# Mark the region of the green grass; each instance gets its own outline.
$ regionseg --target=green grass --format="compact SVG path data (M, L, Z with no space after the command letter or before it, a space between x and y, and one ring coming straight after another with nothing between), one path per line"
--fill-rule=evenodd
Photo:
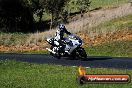
M85 50L89 53L88 54L92 55L103 56L127 56L132 57L132 49L131 44L132 46L132 41L118 41L112 42L111 40L111 42L104 44L91 47L89 47ZM101 35L103 34L110 33L121 30L127 30L125 29L131 30L132 28L132 14L122 17L117 18L110 21L109 21L102 23L99 25L88 30L89 31L95 31L97 35L98 34L102 34ZM87 33L87 30L86 31Z
M124 3L127 3L129 1L127 0L90 0L92 1L91 5L91 9L93 9L101 7L103 8L114 7Z
M90 10L101 7L102 8L116 7L117 6L121 4L127 3L129 1L127 0L90 0L91 2ZM77 12L78 11L77 7L80 7L74 3L72 3L77 1L75 0L71 0L68 5L65 9L67 9L71 10L71 13Z
M86 48L87 53L91 56L116 56L121 57L119 56L128 57L132 57L132 49L131 44L132 46L132 41L114 41L116 42L112 42L100 45L94 46L93 46Z
M104 34L116 31L121 30L131 29L130 30L132 29L132 14L129 14L129 15L121 17L116 18L112 20L108 21L102 23L97 26L93 27L88 30L85 30L85 32L88 32L93 31L99 34L101 33L102 34L103 33Z
M60 66L44 64L39 64L41 65L28 63L22 62L10 61L6 60L8 61L0 61L0 88L131 88L132 84L132 83L126 84L89 84L81 85L77 84L76 79L77 75L77 71L78 69L76 66L75 68L67 66ZM132 70L124 70L112 69L94 68L86 68L87 74L130 74L132 77Z

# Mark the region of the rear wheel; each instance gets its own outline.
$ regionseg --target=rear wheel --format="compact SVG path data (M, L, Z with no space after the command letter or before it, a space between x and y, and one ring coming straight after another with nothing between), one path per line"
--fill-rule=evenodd
M50 54L51 56L55 56L54 55L51 51ZM53 50L53 48L55 47L51 46L50 49Z

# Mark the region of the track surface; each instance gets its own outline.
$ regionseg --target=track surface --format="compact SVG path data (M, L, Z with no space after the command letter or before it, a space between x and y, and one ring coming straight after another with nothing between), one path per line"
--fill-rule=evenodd
M86 67L101 68L111 68L126 69L132 69L132 58L124 57L102 57L104 56L100 57L98 56L96 57L97 56L92 56L88 57L86 61L75 60L71 60L68 58L63 58L58 60L58 59L53 57L49 55L43 54L38 54L40 55L36 54L0 54L0 60L13 60L27 62L41 64L54 64L59 65L74 66L81 66L79 65Z

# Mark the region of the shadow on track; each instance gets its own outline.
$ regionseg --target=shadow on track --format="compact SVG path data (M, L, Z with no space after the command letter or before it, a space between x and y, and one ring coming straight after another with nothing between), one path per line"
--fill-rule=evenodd
M100 60L105 60L112 59L112 57L104 56L91 56L87 57L88 62L89 61Z
M89 56L86 58L87 59L82 61L88 61L101 60L105 60L112 59L112 57L104 56ZM73 59L73 58L68 57L64 57L60 59L71 60L80 60L80 58Z

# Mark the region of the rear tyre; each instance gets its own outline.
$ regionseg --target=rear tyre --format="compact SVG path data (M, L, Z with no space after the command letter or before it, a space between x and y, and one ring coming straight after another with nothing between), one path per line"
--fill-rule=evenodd
M53 56L54 56L54 54L50 52L50 55ZM52 51L54 47L52 46L50 48Z

